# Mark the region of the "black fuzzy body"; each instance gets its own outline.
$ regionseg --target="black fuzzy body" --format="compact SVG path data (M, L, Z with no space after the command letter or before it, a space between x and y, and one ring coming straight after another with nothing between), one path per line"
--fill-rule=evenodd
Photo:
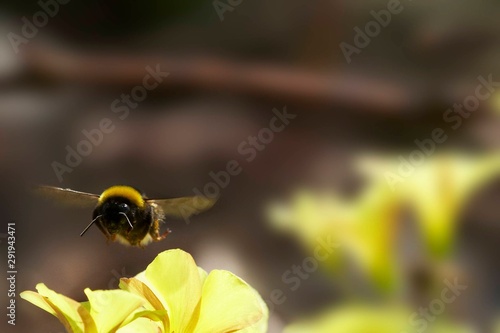
M96 207L93 213L93 219L102 216L96 220L97 226L110 241L114 241L118 235L127 241L131 246L140 246L140 244L148 235L151 229L154 224L153 207L146 205L142 209L124 197L110 197ZM128 221L132 224L132 229Z

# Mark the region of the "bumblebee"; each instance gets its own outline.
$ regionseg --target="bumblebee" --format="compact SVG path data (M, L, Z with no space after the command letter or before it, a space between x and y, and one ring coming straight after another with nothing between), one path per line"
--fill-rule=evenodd
M163 199L149 199L139 190L131 186L117 185L107 189L99 195L50 186L38 186L33 190L42 196L51 198L58 202L75 205L94 207L92 220L79 235L84 235L94 223L105 236L108 242L117 241L125 245L143 247L152 242L160 241L166 238L171 231L167 229L164 233L160 233L160 225L166 215L186 219L193 214L197 214L212 207L216 200L201 196L197 196Z

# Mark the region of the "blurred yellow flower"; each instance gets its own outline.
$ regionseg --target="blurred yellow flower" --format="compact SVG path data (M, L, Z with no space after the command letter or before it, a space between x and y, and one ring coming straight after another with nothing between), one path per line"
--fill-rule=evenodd
M405 309L401 309L371 308L367 306L357 305L347 305L342 307L330 310L314 318L295 323L285 328L284 333L301 333L305 332L312 333L330 333L334 332L351 333L371 333L375 332L392 333L410 333L408 319L410 312Z
M37 285L38 293L27 291L21 293L21 297L36 305L57 317L69 332L101 333L108 332L124 333L135 332L206 333L226 332L261 333L267 331L268 310L260 295L244 281L228 271L214 270L208 274L196 265L193 259L188 253L178 249L166 251L158 255L145 271L134 278L122 279L120 285L121 290L96 291L84 290L89 301L80 303L54 292L41 284Z
M318 240L330 236L339 247L338 251L332 255L327 264L337 267L346 259L351 259L358 264L359 269L366 274L381 288L386 290L395 286L395 277L396 265L394 249L396 223L399 212L399 208L393 198L394 194L380 182L368 187L354 200L344 199L334 193L330 194L315 194L311 192L298 192L290 204L285 206L281 205L271 206L269 213L271 221L281 230L290 231L297 235L312 252L318 245Z
M384 290L395 290L403 277L398 266L398 233L402 218L399 213L408 206L413 211L428 253L436 258L442 258L451 252L461 210L475 190L500 172L500 155L488 155L481 157L472 157L453 154L435 156L414 167L412 174L400 180L396 187L388 185L384 174L389 170L397 169L395 161L390 159L364 158L358 160L355 165L367 178L367 184L357 197L349 199L343 198L333 190L327 194L314 193L310 191L298 191L288 205L272 205L269 211L270 220L277 229L294 233L311 252L317 247L318 240L330 236L341 248L325 263L331 267L347 267L340 265L344 259L351 259L371 281Z
M500 175L500 154L488 154L475 156L455 153L438 153L425 159L421 164L413 165L407 163L401 166L401 161L396 157L368 157L360 158L357 162L358 167L372 182L385 178L388 173L393 175L391 179L387 179L387 187L392 188L396 195L392 198L401 206L409 206L416 217L416 221L429 254L437 258L446 257L452 250L460 214L470 198L479 188L494 177ZM401 174L401 168L405 169L406 174Z
M334 332L351 333L371 333L375 332L392 333L416 333L422 331L421 327L412 326L411 313L405 306L393 307L361 305L347 305L326 312L314 318L295 323L285 328L284 333L330 333ZM475 333L476 331L466 326L452 323L440 318L434 321L428 321L425 332L432 333Z
M415 172L402 187L408 201L413 208L427 248L432 255L439 258L447 255L452 251L459 216L467 202L477 189L494 176L500 174L500 155L490 155L479 157L475 157L456 155L439 155L416 168Z

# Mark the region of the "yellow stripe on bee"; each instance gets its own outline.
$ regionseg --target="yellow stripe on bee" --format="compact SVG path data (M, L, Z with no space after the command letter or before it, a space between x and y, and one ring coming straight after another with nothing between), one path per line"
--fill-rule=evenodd
M145 204L144 198L143 198L142 194L135 189L129 186L117 185L119 186L113 186L107 189L100 195L98 203L101 204L109 198L114 197L121 197L126 199L140 208L144 208Z

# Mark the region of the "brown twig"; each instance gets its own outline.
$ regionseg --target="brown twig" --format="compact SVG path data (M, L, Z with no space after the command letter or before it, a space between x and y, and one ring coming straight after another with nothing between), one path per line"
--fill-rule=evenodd
M420 95L409 86L376 78L371 79L338 72L322 73L274 65L238 63L214 58L146 57L130 57L100 54L79 54L48 48L31 47L24 52L24 58L30 69L56 79L81 83L121 85L133 85L142 84L146 66L156 67L158 65L162 70L170 73L167 84L161 85L165 89L170 89L176 85L187 86L199 89L232 92L325 105L329 107L343 105L351 108L382 112L390 114L409 109L418 99Z

